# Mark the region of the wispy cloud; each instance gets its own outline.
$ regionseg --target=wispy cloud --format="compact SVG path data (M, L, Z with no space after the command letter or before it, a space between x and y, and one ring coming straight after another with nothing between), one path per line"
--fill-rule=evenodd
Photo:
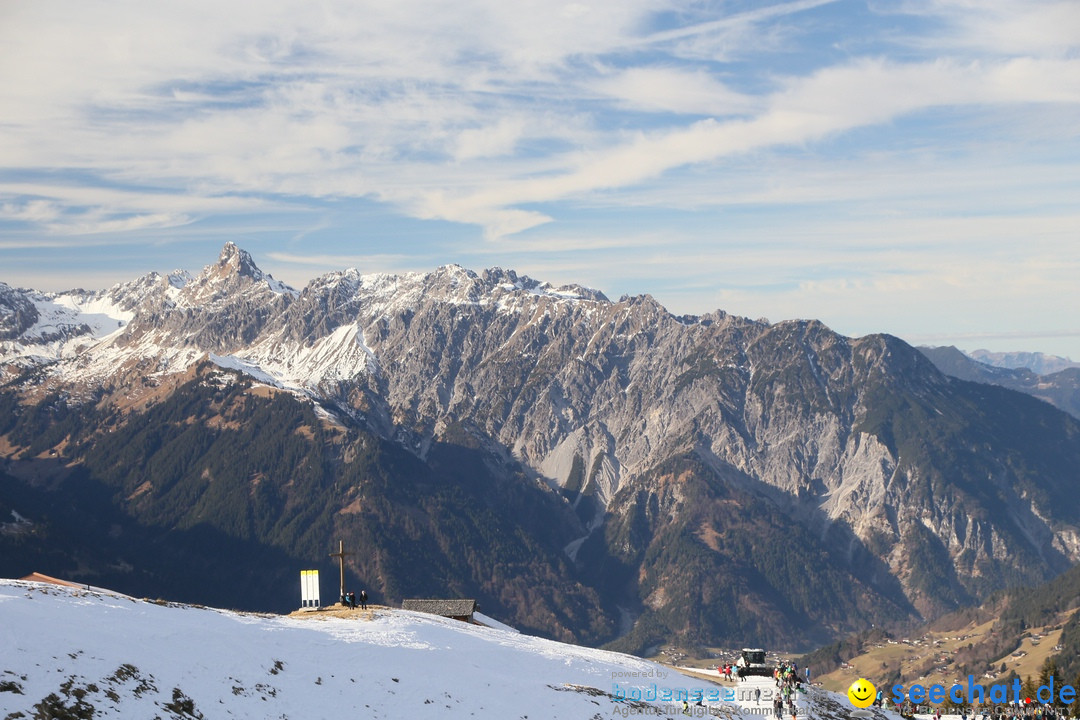
M653 33L642 39L642 43L663 43L702 35L728 31L733 28L745 29L779 17L790 15L837 2L839 0L796 0L796 1L758 7L748 11L731 15L723 18L696 23L673 29Z
M611 148L594 153L576 153L566 157L567 171L523 179L504 180L469 194L434 193L421 205L432 216L487 225L490 235L525 229L550 219L538 213L516 214L506 223L509 207L528 203L549 202L601 190L633 186L679 167L772 147L800 145L860 127L888 122L903 115L937 106L991 106L1004 103L1080 103L1080 61L1012 60L987 66L944 62L897 64L872 60L826 69L811 76L791 81L788 87L765 100L766 110L751 118L726 121L700 120L682 128L639 134Z
M403 254L347 255L297 254L293 253L271 252L267 254L271 260L288 264L310 265L337 268L362 268L374 266L381 269L389 267L408 267L416 263L415 257Z
M909 334L906 338L909 342L923 344L961 343L970 348L973 342L978 343L993 342L998 345L1004 340L1015 344L1015 341L1023 341L1035 339L1056 338L1075 339L1080 337L1080 327L1004 332L989 332L933 334Z
M681 115L703 115L717 117L744 116L761 110L762 99L734 91L704 70L669 67L633 67L614 71L608 76L597 79L594 86L597 91L609 96L624 106L643 111L656 111Z
M1069 267L1076 254L1028 238L1065 238L1078 227L1068 208L1080 184L1080 8L1072 1L944 0L887 3L838 0L705 4L680 0L596 0L432 3L428 0L224 3L205 0L167 5L118 0L91 5L72 1L6 4L0 34L0 251L154 237L244 233L267 244L274 262L298 275L349 258L378 269L415 268L465 258L506 265L518 259L567 281L599 282L606 291L628 279L644 284L654 272L658 294L669 291L689 303L812 303L814 297L848 303L858 291L884 297L903 274L874 271L873 265L903 264L928 295L937 279L914 254L962 262L981 243L983 257L1010 255L1003 247L1030 246L1035 266L1057 253ZM811 249L832 260L847 282L819 277L814 252L792 252L790 237L813 243L836 236L863 250L859 258L831 247ZM668 282L681 268L739 284L740 297L722 295L702 281ZM370 238L392 223L401 230L390 253ZM1008 274L987 262L987 277Z
M1059 50L1076 47L1072 4L1047 3L1020 13L1001 3L984 15L956 2L930 3L921 14L939 19L938 43L970 51L973 39L1022 28L1015 50L1029 50L1039 32L1049 32L1058 50L1052 54L898 62L878 57L855 58L785 76L772 73L766 94L732 90L709 64L686 62L676 53L626 58L625 47L652 47L733 28L752 28L835 4L832 0L806 0L771 5L714 19L662 2L550 6L539 3L508 8L479 0L439 12L426 2L348 6L329 2L313 13L307 4L287 2L214 9L205 23L194 12L115 4L92 11L76 4L62 18L36 6L16 6L0 36L13 72L6 83L0 161L7 167L79 168L105 178L183 188L202 186L211 213L214 195L235 190L293 196L380 198L415 216L478 224L491 236L509 235L552 220L552 214L528 207L641 184L678 168L763 149L804 144L934 107L1079 102L1080 61ZM655 17L678 8L689 20L679 27L650 31ZM596 131L609 113L630 111L611 130ZM653 112L669 115L657 124ZM483 162L484 178L473 171Z
M970 53L976 56L1037 57L1064 58L1073 56L1080 42L1080 6L1069 0L1055 0L1025 3L1018 3L1007 0L990 0L974 3L969 0L932 0L928 2L905 2L881 8L886 11L933 19L938 22L937 30L903 39L908 44L937 52Z

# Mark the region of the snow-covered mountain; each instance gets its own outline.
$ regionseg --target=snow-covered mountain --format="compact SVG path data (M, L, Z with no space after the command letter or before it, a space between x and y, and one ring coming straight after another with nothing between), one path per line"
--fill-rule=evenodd
M164 276L155 272L97 293L78 290L61 293L41 293L0 284L0 366L6 376L33 366L68 384L99 385L133 365L144 375L147 363L153 363L158 371L168 374L182 372L207 353L202 346L217 331L225 335L211 344L215 347L228 342L228 336L250 337L250 326L243 323L206 327L205 317L231 315L238 306L259 314L269 312L276 299L295 296L295 291L260 271L247 253L228 243L218 261L194 276L182 269ZM166 317L173 323L167 331L158 325Z
M0 282L0 359L24 367L47 363L77 354L90 345L122 328L133 316L132 309L138 302L122 303L121 298L128 295L125 288L117 286L110 292L88 292L77 290L61 293L40 293L32 291L18 291Z
M307 459L339 494L330 498L339 526L386 497L339 475L355 458L376 464L363 472L394 477L404 460L390 470L355 435L367 432L401 449L439 478L457 467L432 449L465 448L505 491L498 504L540 487L563 503L534 530L565 551L525 584L579 581L601 598L593 617L621 618L629 647L642 650L673 637L689 642L747 638L805 646L874 623L932 616L1011 584L1044 580L1080 560L1080 424L1031 397L951 380L911 346L887 335L844 338L816 321L761 322L719 312L677 318L647 295L613 300L581 286L554 287L497 267L477 273L452 265L426 273L365 275L353 269L326 274L296 291L260 271L248 253L229 243L215 262L196 274L151 275L97 294L48 295L6 288L0 299L0 361L14 405L3 454L22 463L57 458L87 473L106 473L122 512L188 528L234 503L236 519L219 520L214 530L265 543L328 528L329 521L299 529L277 516L255 529L255 488L273 488L290 512L304 503L288 465L250 467L250 491L220 496L225 465L206 459L207 452L244 454L248 447L217 449L222 429L248 429L247 446L259 440L240 403L220 399L230 378L247 377L260 397L278 393L316 406L336 437ZM189 388L177 417L121 449L104 442L129 416L160 406L181 386ZM498 539L469 514L477 499L453 511L468 517L461 528L494 544ZM363 570L380 574L390 595L403 585L380 559ZM199 511L182 517L153 508L167 494L173 511L183 502ZM461 560L477 577L491 577L469 550ZM316 428L295 427L288 445L317 437ZM58 471L40 464L15 468L29 478ZM172 435L194 424L206 429L197 441ZM552 625L566 629L569 615L544 611ZM422 535L407 523L393 530L415 541ZM377 518L356 516L357 539ZM526 544L536 539L504 516L519 527L506 533ZM444 536L438 551L453 555L457 544ZM432 526L450 527L437 512Z
M718 685L636 657L574 646L423 614L380 607L348 618L330 618L313 611L308 618L255 615L137 599L98 590L83 590L31 582L0 580L0 717L96 718L293 718L311 720L353 717L411 720L426 718L606 718L631 714L682 718L682 702L617 700L616 695L651 690L700 691L711 716L731 718L758 717L748 692L725 702ZM844 718L851 707L842 697L818 690L799 699L800 718ZM873 715L881 720L897 717L879 710Z
M1070 368L1080 368L1080 362L1074 361L1070 358L1036 352L994 352L983 349L978 349L966 354L974 360L996 367L1011 369L1020 369L1025 368L1039 375L1048 375Z
M149 365L158 376L180 374L205 357L221 367L238 370L262 382L324 400L341 390L342 383L379 373L377 360L364 340L363 322L413 313L421 302L437 301L449 305L491 305L507 315L529 312L531 302L542 297L568 302L585 299L607 302L601 293L576 286L558 288L500 271L500 281L479 284L475 275L457 266L447 266L431 274L363 275L352 269L319 278L301 293L261 271L247 252L227 242L217 262L195 275L179 270L165 276L156 273L97 292L42 293L15 289L0 283L0 366L8 377L27 367L41 367L54 384L89 385L112 383L125 368L135 368L142 377Z
M119 369L137 366L141 375L149 363L162 375L182 373L199 360L207 357L222 367L239 370L260 381L325 399L348 380L378 374L378 363L364 339L363 325L415 312L423 302L495 307L500 313L514 315L535 311L535 301L544 298L570 303L582 300L608 302L601 293L577 286L556 287L496 270L485 274L484 282L460 266L446 266L433 273L381 274L363 275L352 269L317 278L301 293L261 271L247 252L227 242L217 262L195 275L180 270L165 276L154 273L100 292L74 291L48 294L14 289L0 282L0 366L6 365L8 377L16 369L40 365L53 380L68 384L95 384L115 378Z

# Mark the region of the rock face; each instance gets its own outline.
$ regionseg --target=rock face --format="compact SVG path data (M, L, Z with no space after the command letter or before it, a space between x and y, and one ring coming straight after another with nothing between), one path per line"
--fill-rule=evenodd
M11 340L19 337L36 323L39 316L36 306L26 295L11 288L4 283L0 283L0 340Z
M83 344L60 343L51 355L24 353L43 296L0 288L0 335L8 377L33 364L38 372L18 385L27 398L53 389L79 387L131 397L150 393L203 359L317 403L342 425L363 428L408 450L422 461L436 442L480 449L496 462L514 464L561 495L580 519L575 537L565 537L567 555L624 622L622 646L638 651L673 637L705 643L740 642L749 636L788 646L814 642L864 624L933 615L1009 584L1046 579L1080 559L1080 496L1075 492L1080 464L1080 424L1039 401L1014 392L948 378L916 349L889 335L843 338L815 320L767 324L717 312L699 317L674 317L648 295L612 301L578 285L558 288L496 268L477 274L453 265L426 274L363 275L352 269L320 277L298 293L259 271L248 254L229 243L218 261L197 275L150 276L95 296L119 318L112 334L89 331Z

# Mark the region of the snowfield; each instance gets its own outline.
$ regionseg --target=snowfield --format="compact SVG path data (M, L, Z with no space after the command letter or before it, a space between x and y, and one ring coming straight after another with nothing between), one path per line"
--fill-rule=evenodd
M482 627L413 612L379 608L346 619L315 612L304 618L249 614L137 599L109 592L0 579L0 718L291 718L311 720L351 717L414 720L425 718L537 718L682 717L681 702L615 701L614 685L712 691L718 686L636 657L559 643L509 631ZM814 692L810 709L801 707L799 717L844 717L851 706L832 693ZM736 703L715 703L695 709L697 716L764 717L751 700L745 708Z

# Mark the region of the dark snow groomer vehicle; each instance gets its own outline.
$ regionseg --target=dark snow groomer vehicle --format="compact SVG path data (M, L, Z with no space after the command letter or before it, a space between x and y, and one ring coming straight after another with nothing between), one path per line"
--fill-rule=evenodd
M757 648L743 648L740 657L736 664L736 673L739 678L743 678L749 676L759 676L772 677L775 670L766 663L766 654L765 650Z

